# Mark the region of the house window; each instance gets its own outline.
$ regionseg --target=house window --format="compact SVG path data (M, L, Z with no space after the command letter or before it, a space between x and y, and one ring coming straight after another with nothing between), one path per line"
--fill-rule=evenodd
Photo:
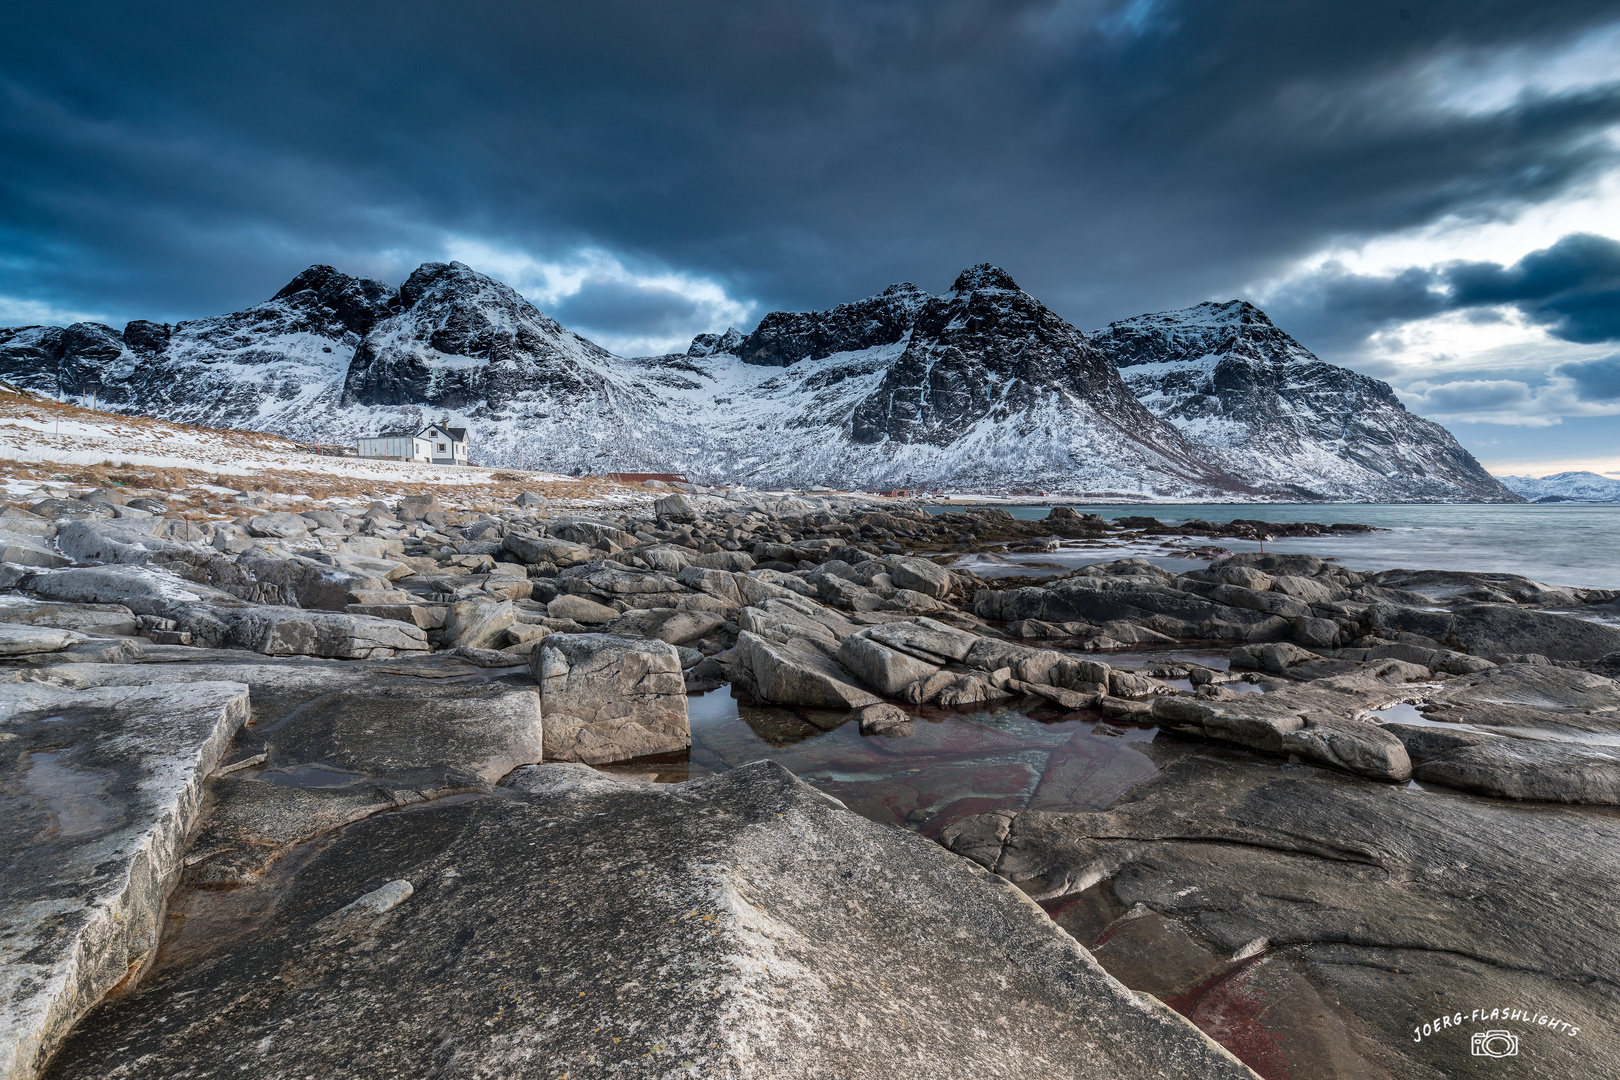
M446 452L446 448L445 444L441 443L438 446L438 452L442 454Z

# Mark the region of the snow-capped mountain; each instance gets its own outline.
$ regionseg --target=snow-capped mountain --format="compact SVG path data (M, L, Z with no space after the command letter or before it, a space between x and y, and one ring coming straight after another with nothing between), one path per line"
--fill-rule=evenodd
M1481 466L1444 427L1409 412L1384 382L1322 361L1271 322L1261 310L1242 300L1134 317L1111 324L1086 336L1119 368L1125 382L1150 411L1177 427L1205 459L1259 486L1289 492L1302 499L1390 501L1451 500L1520 501Z
M1323 441L1279 443L1276 455L1259 463L1210 443L1148 391L1144 404L1122 378L1147 361L1112 359L1123 332L1092 342L991 266L972 267L941 297L907 284L823 312L768 314L752 333L701 334L684 355L620 358L560 326L507 286L455 262L420 266L400 288L312 266L268 301L244 311L172 325L133 321L121 333L97 324L0 330L0 381L78 399L94 394L102 407L202 425L263 430L311 441L339 442L443 419L469 428L475 461L569 471L670 471L756 486L941 487L962 490L1042 490L1091 497L1246 500L1312 492L1334 498L1507 498L1513 495L1475 482L1465 467L1474 464L1443 429L1406 414L1383 385L1323 364L1274 329L1304 359L1268 360L1270 368L1314 365L1355 389L1320 404L1338 411L1342 441L1335 456ZM1379 452L1402 463L1424 452L1410 441L1449 445L1464 460L1444 481L1433 464L1418 485L1364 463ZM1344 423L1344 410L1391 408L1404 416L1403 443L1388 417ZM1318 430L1304 419L1311 401L1286 394L1296 428ZM1237 424L1244 402L1225 391L1216 395L1229 423ZM1163 345L1151 363L1174 363Z
M1503 485L1529 501L1607 503L1620 502L1620 479L1614 479L1589 471L1570 471L1539 478L1527 476L1508 476L1500 478Z

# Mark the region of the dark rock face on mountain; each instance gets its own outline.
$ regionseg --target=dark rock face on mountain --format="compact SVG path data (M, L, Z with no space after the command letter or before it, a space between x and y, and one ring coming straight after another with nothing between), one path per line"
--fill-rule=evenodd
M915 318L908 347L877 387L854 411L851 434L856 443L871 444L886 440L949 446L985 420L1001 425L1036 413L1054 397L1067 412L1091 413L1099 432L1141 444L1146 451L1185 466L1187 476L1215 481L1174 431L1143 409L1111 365L1079 332L1021 289L1004 270L985 264L963 271L946 297L929 299Z
M118 332L100 323L80 322L64 328L39 326L0 330L0 379L25 389L54 396L102 395L111 379L107 376L116 369L123 358L124 344Z
M600 389L601 380L583 371L575 361L581 357L610 363L611 355L545 316L514 290L458 263L429 263L416 269L399 291L392 313L361 341L343 384L342 405L423 405L451 409L502 408L539 382L561 392L584 393Z
M1442 426L1409 413L1386 383L1319 360L1249 303L1234 301L1118 321L1088 336L1107 355L1145 406L1179 428L1205 458L1248 480L1308 499L1451 500L1522 501L1493 478Z
M908 332L921 310L935 297L909 282L892 285L876 296L838 306L823 312L773 312L766 315L754 331L735 347L717 351L730 351L746 364L786 367L798 361L820 359L842 352L854 352L897 342Z
M317 308L332 315L347 329L363 336L398 303L399 291L383 282L371 279L353 278L325 265L316 265L299 274L273 297L272 301L295 300L307 308ZM306 293L311 294L313 302L301 295Z

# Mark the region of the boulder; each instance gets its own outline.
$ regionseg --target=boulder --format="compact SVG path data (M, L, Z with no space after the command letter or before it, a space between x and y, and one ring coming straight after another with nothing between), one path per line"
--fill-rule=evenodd
M1413 777L1413 765L1403 744L1395 735L1377 725L1359 720L1323 716L1309 718L1305 727L1281 734L1280 752L1296 754L1306 759L1336 767L1375 780L1400 783Z
M353 825L311 860L253 934L214 944L212 954L104 1010L69 1040L54 1068L60 1080L113 1076L136 1056L149 1075L230 1074L247 1061L260 1076L478 1076L493 1080L545 1076L700 1075L775 1080L884 1074L912 1076L1252 1080L1252 1073L1159 1001L1126 990L1016 889L919 836L858 818L773 764L763 762L681 785L632 784L574 767L545 765L515 774L509 795L371 818Z
M855 684L847 672L824 653L812 646L774 642L745 629L738 636L735 665L738 677L754 697L765 703L806 705L835 710L851 710L879 703L879 698Z
M0 532L0 562L32 568L52 568L68 566L73 561L52 548L51 543L43 538Z
M98 635L130 636L139 633L144 624L125 606L113 604L70 604L14 599L0 610L6 623L22 626L45 627Z
M933 663L963 662L979 640L977 636L925 617L883 623L862 632L868 637L890 648Z
M683 494L676 493L658 499L653 503L655 515L659 523L691 524L697 522L699 516L696 506Z
M742 551L719 551L700 554L690 559L687 564L704 568L728 571L736 573L745 573L754 569L755 561L751 555Z
M634 610L618 616L604 626L604 632L608 634L654 638L679 646L702 638L721 627L726 620L712 612L666 608L651 608Z
M310 530L311 523L300 515L291 513L272 511L249 518L246 523L248 532L255 537L268 538L294 538L306 536Z
M402 622L337 612L320 612L268 605L245 607L226 612L229 644L273 656L308 656L344 659L385 658L401 654L431 651L424 630Z
M221 591L192 583L160 570L136 566L106 566L66 569L47 574L37 574L28 579L26 587L34 595L53 600L76 603L119 604L136 613L174 618L202 603L218 601L239 605L239 600Z
M59 1040L105 993L140 969L157 946L164 906L189 835L203 806L203 779L218 765L233 735L249 717L248 688L236 683L202 682L189 685L68 690L36 684L0 685L0 806L6 862L0 901L0 1077L22 1079L37 1076Z
M1412 761L1414 779L1498 798L1597 805L1620 805L1620 747L1532 738L1509 738L1487 733L1388 722L1384 729L1403 743Z
M594 633L548 635L531 653L530 667L540 687L547 759L595 764L682 750L691 744L684 680L675 646L659 641Z
M81 635L65 630L30 625L0 624L0 657L8 657L59 652L75 642L84 640Z
M617 609L598 603L583 596L565 593L557 597L547 604L547 615L555 619L567 619L584 624L601 625L610 623L621 615Z
M898 588L914 590L936 599L943 599L951 592L952 580L949 571L923 558L894 557L886 561L890 567L891 578Z
M600 555L587 547L566 540L531 537L516 533L509 533L502 539L502 548L527 564L549 564L559 567L564 567L587 563Z
M940 670L940 666L892 649L872 638L869 631L861 631L844 639L838 650L838 663L868 686L887 697L897 696L907 687L930 676Z
M897 738L910 736L913 732L913 717L897 706L884 703L865 707L856 713L860 732L864 735L880 735L887 738Z
M445 647L493 648L505 639L504 631L518 620L516 610L511 602L486 599L469 599L455 602L449 605L443 625L443 638Z

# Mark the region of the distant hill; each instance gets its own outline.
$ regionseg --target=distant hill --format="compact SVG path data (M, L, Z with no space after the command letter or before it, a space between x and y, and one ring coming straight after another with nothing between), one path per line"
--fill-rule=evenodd
M1524 476L1510 476L1499 478L1504 485L1530 502L1567 502L1606 503L1620 502L1620 479L1612 479L1590 471L1570 471L1539 478Z

